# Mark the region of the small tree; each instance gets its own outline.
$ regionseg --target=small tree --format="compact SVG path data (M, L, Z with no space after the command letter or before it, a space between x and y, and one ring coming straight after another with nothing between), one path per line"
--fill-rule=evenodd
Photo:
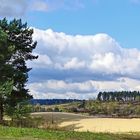
M0 122L1 124L3 120L4 108L6 104L7 98L11 93L11 92L13 88L13 82L11 81L6 81L5 83L1 82L0 83Z
M9 106L9 105L5 107L5 109L6 113L9 117L10 115L11 121L8 121L8 125L24 127L28 127L28 126L32 125L32 117L30 115L32 108L33 107L29 104L27 103L29 102L24 102L17 104L17 106L15 107L14 108Z

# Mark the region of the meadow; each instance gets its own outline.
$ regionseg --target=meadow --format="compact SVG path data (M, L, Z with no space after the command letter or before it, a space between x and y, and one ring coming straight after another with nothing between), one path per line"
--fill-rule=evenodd
M39 124L39 126L34 126L31 128L22 127L0 126L0 140L139 140L140 138L140 119L131 119L109 118L96 118L92 116L90 116L79 114L70 113L58 112L38 112L30 114L33 118L37 118L37 121L40 121L37 125ZM35 122L36 123L36 120L34 120Z
M40 129L30 128L20 128L8 127L4 127L0 126L0 140L139 140L140 138L140 134L136 133L122 134L102 133L98 133L84 132L64 131L53 131Z

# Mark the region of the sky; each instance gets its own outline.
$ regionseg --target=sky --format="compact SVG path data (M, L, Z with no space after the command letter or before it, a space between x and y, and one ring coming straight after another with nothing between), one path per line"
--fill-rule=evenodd
M37 48L35 49L33 53L39 55L38 59L32 62L27 62L27 65L33 68L29 75L29 81L27 86L34 98L67 98L86 99L95 98L99 91L111 91L134 90L140 90L140 17L140 0L9 0L0 0L0 19L7 17L8 21L14 18L21 18L23 22L27 22L29 27L34 28L33 40L38 42Z

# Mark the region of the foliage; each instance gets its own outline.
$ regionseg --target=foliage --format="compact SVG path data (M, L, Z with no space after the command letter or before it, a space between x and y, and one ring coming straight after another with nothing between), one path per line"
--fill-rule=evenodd
M92 100L94 101L90 101L90 105L88 100L87 102L86 100L85 109L86 110L88 110L88 113L91 115L96 115L102 117L102 115L105 117L123 117L128 118L135 117L133 118L138 117L140 117L140 102L136 102L136 103L131 102L127 103L114 101L113 103L113 101L107 102L96 101Z
M18 119L19 120L23 119L27 117L28 118L30 114L31 110L31 106L25 102L21 103L19 103L15 106L14 110L12 107L8 106L7 105L6 111L8 116L10 116L12 120L14 119Z
M139 101L135 102L126 102L110 101L106 102L95 100L91 100L91 99L89 100L85 100L83 104L83 102L76 102L65 104L45 106L40 105L39 107L41 112L55 112L56 110L60 112L69 112L85 114L93 115L99 117L121 117L130 118L134 117L135 118L139 118L140 116L140 103ZM36 106L33 106L34 110L32 111L35 112L39 110L35 109L36 108Z
M7 98L10 94L12 90L13 86L12 74L11 73L13 69L11 65L9 64L11 56L13 49L13 47L9 46L7 40L7 34L1 30L1 27L0 29L0 123L2 123L3 117L4 108L4 104L6 103Z

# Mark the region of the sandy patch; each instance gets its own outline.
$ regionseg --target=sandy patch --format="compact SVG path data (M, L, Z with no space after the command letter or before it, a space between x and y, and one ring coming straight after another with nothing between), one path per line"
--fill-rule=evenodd
M60 124L60 127L64 127L72 125L75 127L73 127L75 131L83 131L100 132L140 132L140 119L120 119L104 118L92 118L88 119L84 119L73 121L64 122Z
M45 112L43 113L32 113L35 115L43 116L43 117L47 123L47 121L52 121L52 119L55 124L56 122L58 126L63 128L66 130L84 131L97 132L114 132L112 133L120 132L118 133L125 132L140 132L140 119L127 119L109 118L96 118L83 115L76 114L70 113L52 112L49 113Z

